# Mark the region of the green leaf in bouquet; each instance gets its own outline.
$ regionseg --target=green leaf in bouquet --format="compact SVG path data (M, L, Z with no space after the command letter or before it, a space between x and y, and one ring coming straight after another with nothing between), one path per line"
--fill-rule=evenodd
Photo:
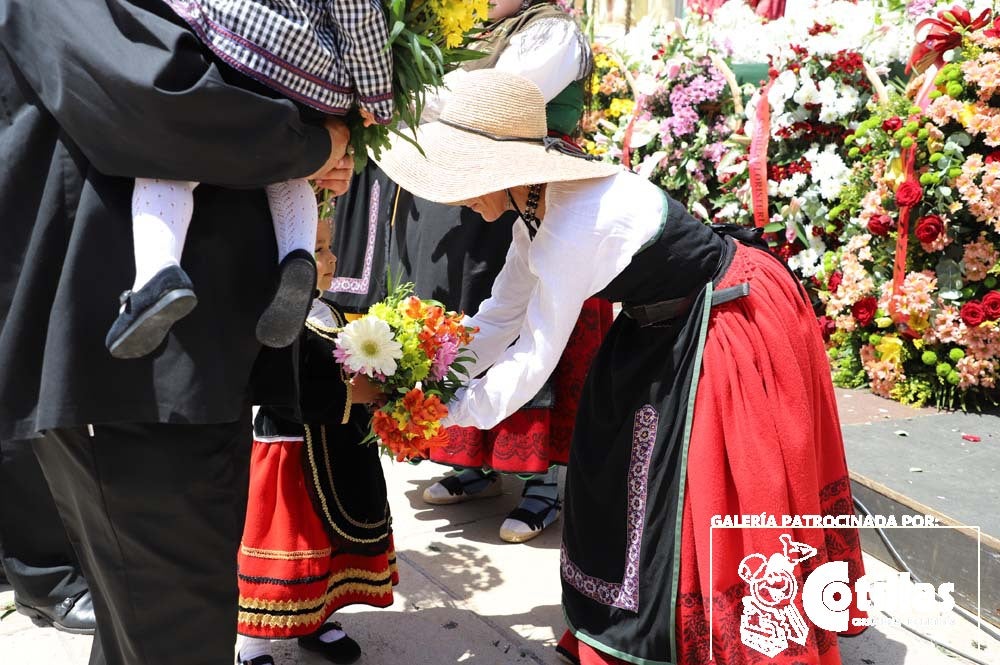
M810 241L809 236L804 226L801 222L797 221L793 223L793 226L796 236L807 248L811 245Z
M764 226L764 233L777 233L781 232L785 230L785 222L771 222Z
M420 43L424 48L422 52L427 60L433 64L434 68L438 70L439 74L443 76L445 72L444 67L445 59L442 52L438 46L425 36L421 35L418 39ZM433 57L427 56L426 50L432 51Z
M406 27L406 25L403 21L398 20L394 23L389 35L388 41L385 49L390 49L396 40Z
M449 64L470 61L479 59L485 57L486 53L484 52L471 49L461 48L449 50L448 59Z
M962 277L961 268L958 262L948 257L942 257L937 264L935 269L938 280L938 293L941 298L952 300L959 300L962 296L963 281Z
M415 146L419 152L423 155L424 153L421 147L416 141L415 132L412 136L405 131L406 130L402 131L394 127L388 129L393 134L400 137Z
M427 78L427 73L424 67L424 54L420 46L419 38L416 33L410 32L408 36L410 49L414 62L423 80Z
M947 142L952 142L957 144L963 147L968 147L972 142L971 136L964 132L955 132L947 138Z

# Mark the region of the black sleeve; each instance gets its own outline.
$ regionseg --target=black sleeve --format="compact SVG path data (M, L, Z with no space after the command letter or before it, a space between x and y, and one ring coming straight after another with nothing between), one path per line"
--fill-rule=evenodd
M98 170L106 175L187 180L232 187L253 187L309 175L323 164L330 153L329 135L322 126L304 123L294 103L261 95L228 82L205 48L161 0L0 0L0 46L18 67L44 107Z
M340 366L334 358L332 344L310 331L306 331L301 338L300 375L300 407L304 422L317 422L338 423L342 422L347 404L347 386L343 380Z

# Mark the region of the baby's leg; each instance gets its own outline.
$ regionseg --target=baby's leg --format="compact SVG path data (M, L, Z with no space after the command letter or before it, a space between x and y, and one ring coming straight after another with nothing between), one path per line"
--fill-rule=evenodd
M313 255L316 241L318 210L317 199L307 180L301 179L269 185L266 189L277 243L279 263L289 254L298 248Z
M112 356L123 359L144 357L161 345L174 323L190 313L198 302L190 280L179 264L193 211L193 191L198 182L140 179L135 180L132 200L135 277L133 287L121 295L121 310L106 337L106 345Z
M199 183L136 178L132 202L134 247L136 270L133 292L140 290L155 275L162 269L171 265L179 265L186 237L193 212L193 191Z
M304 180L295 180L268 186L266 190L272 215L280 265L279 278L271 301L259 319L256 331L258 340L266 346L279 348L290 345L301 332L316 288L316 266L314 256L317 228L318 210L316 198L310 185Z

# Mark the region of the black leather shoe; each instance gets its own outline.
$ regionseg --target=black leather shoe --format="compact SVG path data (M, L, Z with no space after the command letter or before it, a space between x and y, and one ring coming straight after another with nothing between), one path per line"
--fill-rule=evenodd
M298 638L298 643L301 648L321 655L328 661L337 665L348 665L357 661L362 655L361 649L357 642L346 635L340 639L333 642L324 642L318 637L333 628L341 629L340 624L331 622L324 625L311 635Z
M249 660L242 660L238 653L236 660L236 665L275 665L275 662L272 656L267 654L259 656Z
M147 284L137 291L126 291L119 297L124 308L106 336L106 346L114 357L122 359L138 358L149 354L161 344L174 323L191 312L198 302L192 284L186 273L179 266L173 265L160 270Z
M274 348L282 348L291 345L301 332L308 314L312 300L316 291L316 265L314 257L306 250L298 249L288 254L281 262L278 283L271 301L259 319L256 329L256 337L263 345Z
M90 592L85 590L80 596L67 598L54 606L36 607L25 604L15 599L15 605L18 612L29 617L35 625L45 627L52 627L64 632L75 634L93 635L96 627L96 620Z

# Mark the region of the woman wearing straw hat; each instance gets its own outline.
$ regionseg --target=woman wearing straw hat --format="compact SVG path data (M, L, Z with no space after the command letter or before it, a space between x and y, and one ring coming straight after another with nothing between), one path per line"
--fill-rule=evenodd
M564 609L570 630L559 646L572 662L658 664L708 661L710 648L718 663L756 662L761 657L740 642L741 611L748 588L739 576L739 562L750 553L771 551L781 534L768 529L709 529L714 515L820 515L849 513L852 505L842 441L826 356L814 316L798 285L779 261L752 243L752 233L730 234L701 224L647 180L609 165L589 162L565 144L546 137L544 101L536 85L517 76L490 70L470 73L435 121L415 132L423 153L403 140L382 156L380 165L400 186L426 199L470 207L489 222L512 208L522 217L492 295L469 323L481 329L472 346L477 356L470 385L450 407L448 423L489 429L532 397L557 362L584 300L594 294L625 304L590 368L575 428L568 471L561 567ZM831 558L847 561L852 579L863 574L857 533L851 529L778 529L818 552L795 571L802 576ZM804 645L793 644L767 662L840 662L835 635L813 627Z
M332 285L333 299L345 308L361 311L385 297L385 280L389 273L397 283L412 282L417 296L438 300L451 310L474 313L489 296L495 278L502 267L518 216L512 210L492 224L470 223L479 219L475 211L428 201L400 190L377 167L355 177L350 192L338 200L335 212L341 231L335 239L338 255L342 257L342 274ZM450 428L447 444L431 450L429 460L456 469L425 488L421 497L428 504L445 505L500 496L506 479L501 474L516 474L525 480L519 504L502 520L498 534L503 541L518 543L530 541L556 522L561 512L559 468L568 462L571 435L586 371L612 321L612 307L606 300L595 298L583 303L576 326L552 374L534 398L488 431L466 426ZM424 123L436 118L452 87L471 71L490 68L521 75L538 85L546 101L546 119L550 136L574 135L585 106L585 88L592 72L591 46L574 18L550 0L497 0L490 5L489 22L469 47L486 55L466 62L445 77L445 84L423 110ZM359 227L369 229L369 234L357 233Z

